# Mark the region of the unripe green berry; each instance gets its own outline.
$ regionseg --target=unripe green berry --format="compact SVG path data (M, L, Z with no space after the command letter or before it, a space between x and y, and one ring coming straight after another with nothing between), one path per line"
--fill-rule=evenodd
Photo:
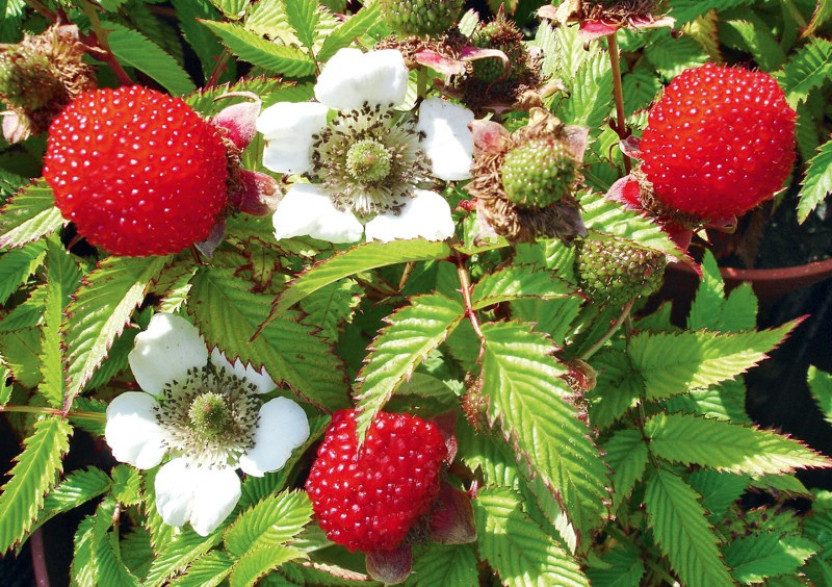
M507 198L516 205L526 208L543 208L558 201L571 190L577 171L577 163L562 143L549 139L534 139L513 149L507 153L501 167L502 184Z
M383 18L389 27L399 34L422 36L443 34L452 28L458 21L463 11L465 4L464 0L381 0L380 4Z
M484 25L473 34L472 41L476 47L500 50L508 57L508 64L504 63L501 59L494 57L473 60L473 69L475 77L483 82L490 83L502 78L509 78L521 72L525 66L527 57L527 51L522 39L522 35L512 23L503 19L498 19Z
M22 50L10 50L0 54L0 96L8 105L21 107L31 111L39 109L51 101L62 89L61 83L55 76L48 58L44 55Z
M662 284L666 262L665 256L659 253L636 248L622 242L612 241L587 240L579 243L576 264L579 285L594 303L605 306L622 306L639 297L646 297L655 292Z

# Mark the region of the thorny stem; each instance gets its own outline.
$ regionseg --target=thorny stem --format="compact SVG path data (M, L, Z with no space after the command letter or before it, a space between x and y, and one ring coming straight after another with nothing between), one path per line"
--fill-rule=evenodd
M609 53L612 71L614 95L616 107L616 125L613 127L621 141L629 137L624 110L624 104L622 80L621 75L619 49L617 42L615 33L607 36ZM626 173L629 174L631 170L631 160L626 154L622 153Z
M65 416L66 417L100 421L103 422L106 420L106 415L102 413L86 411L70 411L66 413L59 409L53 408L35 406L15 405L0 406L0 413L5 412L10 412Z
M634 301L630 301L623 307L621 315L613 322L608 330L594 343L583 353L578 358L582 360L587 361L613 336L628 317L634 303Z
M102 26L95 7L86 0L81 0L81 6L83 11L88 17L94 32L98 47L104 54L101 58L111 67L122 85L133 85L133 81L113 54L107 41L107 33Z
M457 254L456 259L457 271L459 278L466 311L466 315L470 322L476 335L480 341L480 348L478 358L478 362L484 352L486 339L481 329L480 324L472 303L471 296L471 282L469 274L465 266L465 260L463 256Z

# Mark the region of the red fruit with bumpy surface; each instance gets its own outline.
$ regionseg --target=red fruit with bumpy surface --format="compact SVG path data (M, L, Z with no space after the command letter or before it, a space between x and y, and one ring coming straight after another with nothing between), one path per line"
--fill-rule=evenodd
M701 67L687 70L675 78L651 110L640 146L643 158L643 170L653 185L656 198L663 203L684 213L707 219L722 219L742 214L772 197L788 176L795 158L795 112L788 106L783 92L772 77L765 73L708 64Z
M138 86L103 89L82 94L55 119L50 128L43 176L52 188L57 205L65 217L75 223L79 232L92 244L116 255L139 256L173 254L207 238L226 202L227 157L225 148L213 125L201 119L183 100Z
M380 412L371 424L360 452L357 445L355 410L343 410L335 413L311 470L306 486L316 517L329 539L348 548L368 552L393 549L401 544L416 521L428 511L439 490L439 474L447 450L439 429L433 424L415 416Z

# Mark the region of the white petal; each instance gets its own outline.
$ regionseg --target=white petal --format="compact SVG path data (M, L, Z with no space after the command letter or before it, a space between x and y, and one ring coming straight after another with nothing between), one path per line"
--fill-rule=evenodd
M263 154L263 165L272 171L290 174L300 174L312 170L311 159L313 136L326 126L328 108L321 104L309 102L305 103L294 103L282 102L273 105L263 111L257 121L257 130L263 134L266 142Z
M147 469L158 465L164 455L163 432L157 421L153 410L157 403L155 398L147 393L137 392L126 392L113 399L107 408L106 415L105 440L112 450L113 455L118 461L128 463L140 469Z
M467 125L474 120L474 114L467 108L435 98L428 98L421 105L419 111L419 120L417 128L425 133L426 137L422 144L425 151L432 162L432 170L434 176L447 181L463 180L472 177L470 172L474 147L472 134Z
M319 76L314 89L317 100L331 108L342 110L352 110L360 108L365 102L371 105L399 105L404 101L407 91L408 71L402 55L398 50L390 49L364 53L357 49L345 48L338 51L327 63Z
M409 201L398 215L388 214L379 215L372 219L366 226L366 232L367 240L378 240L386 242L398 239L409 239L422 237L428 240L435 241L446 240L454 235L454 225L449 204L442 196L434 192L415 189L416 197Z
M158 512L166 524L178 527L183 525L190 519L194 487L198 480L194 474L196 467L188 467L187 461L183 458L176 458L162 466L155 477L156 506Z
M250 365L246 365L238 358L233 364L229 362L227 358L218 348L214 348L211 353L211 361L215 366L224 368L233 373L238 377L246 380L256 386L259 393L267 393L273 390L277 387L276 383L272 380L265 368L260 372L256 370Z
M308 419L303 409L295 402L289 399L280 397L269 401L262 406L259 412L260 420L255 435L253 448L239 458L239 466L247 475L262 476L267 472L278 470L283 467L294 449L302 445L308 439L310 432Z
M185 377L189 368L206 366L209 351L197 329L183 318L168 313L157 313L152 317L147 329L136 336L133 349L127 357L135 379L143 390L155 395L160 393L165 384Z
M346 243L360 240L363 232L363 227L352 213L339 211L333 205L329 197L325 195L316 184L295 184L288 191L277 207L273 217L276 239L280 239L307 235L319 239L335 243Z
M190 521L195 533L205 537L219 527L235 507L241 495L241 484L237 473L231 468L214 469L202 468L197 468L195 472L197 481L193 489L193 500L190 511Z

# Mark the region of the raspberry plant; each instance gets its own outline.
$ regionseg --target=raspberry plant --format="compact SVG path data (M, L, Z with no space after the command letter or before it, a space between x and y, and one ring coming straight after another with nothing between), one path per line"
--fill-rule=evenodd
M555 585L821 585L829 582L832 495L800 475L805 469L830 467L829 449L757 425L746 412L745 376L789 337L804 336L800 319L758 329L758 302L750 284L727 288L714 255L691 234L761 202L794 209L799 222L822 214L832 183L829 101L832 94L832 13L827 2L730 0L487 2L448 1L238 0L11 0L0 4L0 99L4 103L0 167L0 405L5 429L19 441L0 490L0 551L11 559L24 543L48 557L42 536L57 523L72 527L71 564L57 580L82 585ZM668 264L692 266L701 278L689 310L651 298ZM674 91L692 80L699 106L735 115L740 125L708 125ZM185 342L166 323L194 332L204 361L173 381L160 375L182 365ZM694 209L677 204L716 197L697 190L721 160L742 185L717 180L719 204ZM832 423L832 377L814 366L806 377L819 410ZM724 93L745 78L754 79L734 113ZM777 148L738 154L760 132ZM192 482L231 467L227 486ZM777 95L776 105L752 106L761 85ZM295 406L266 425L260 406ZM327 63L366 57L367 68L327 68ZM289 430L293 437L277 456L267 448ZM188 485L185 500L170 476L175 468ZM163 364L139 369L145 348ZM435 232L436 201L450 218ZM121 431L119 451L108 444Z

